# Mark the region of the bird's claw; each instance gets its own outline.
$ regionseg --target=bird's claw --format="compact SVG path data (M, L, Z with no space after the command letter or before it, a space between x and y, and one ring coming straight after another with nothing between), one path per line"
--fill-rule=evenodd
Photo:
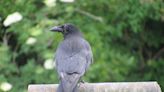
M79 86L88 82L83 81L85 80L80 80L78 87L81 87Z
M81 80L80 83L84 83L82 84L86 83L88 83L83 80Z

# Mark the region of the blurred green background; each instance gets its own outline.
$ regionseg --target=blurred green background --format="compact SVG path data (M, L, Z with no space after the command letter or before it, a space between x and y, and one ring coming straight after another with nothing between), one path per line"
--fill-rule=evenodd
M58 80L56 72L52 66L54 54L58 44L62 39L62 35L50 32L48 29L54 26L66 23L73 23L79 28L91 45L94 56L94 62L83 79L89 82L106 82L149 81L157 81L164 91L164 2L161 0L75 0L77 1L71 0L0 0L0 92L8 91L9 92L26 92L28 84L47 83L58 83Z

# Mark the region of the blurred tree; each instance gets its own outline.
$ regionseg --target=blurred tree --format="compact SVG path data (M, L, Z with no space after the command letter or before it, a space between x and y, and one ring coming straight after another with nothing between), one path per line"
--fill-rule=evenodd
M94 63L91 67L84 78L86 80L90 82L100 82L123 81L158 81L163 90L164 88L164 40L164 4L162 0L94 0L96 1L89 0L83 1L85 0L43 0L0 0L0 91L4 91L7 90L11 92L26 92L28 84L33 83L57 83L58 79L56 74L52 68L52 60L54 55L55 49L62 38L60 34L53 34L47 30L52 26L59 25L68 22L76 24L83 33L86 38L91 44L93 50L94 58Z

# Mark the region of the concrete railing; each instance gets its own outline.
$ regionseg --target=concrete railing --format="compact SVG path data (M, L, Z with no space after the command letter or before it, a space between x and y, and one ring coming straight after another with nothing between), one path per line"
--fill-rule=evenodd
M114 82L112 83L89 83L79 84L79 92L161 92L161 89L157 82ZM32 84L28 86L28 92L56 92L58 85L59 84Z

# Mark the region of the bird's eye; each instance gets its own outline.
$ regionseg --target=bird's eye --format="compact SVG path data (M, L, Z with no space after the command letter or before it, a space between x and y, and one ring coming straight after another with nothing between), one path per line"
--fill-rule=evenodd
M59 26L63 29L65 27L63 26Z
M66 25L63 25L62 28L65 34L66 32L67 34L67 30Z

